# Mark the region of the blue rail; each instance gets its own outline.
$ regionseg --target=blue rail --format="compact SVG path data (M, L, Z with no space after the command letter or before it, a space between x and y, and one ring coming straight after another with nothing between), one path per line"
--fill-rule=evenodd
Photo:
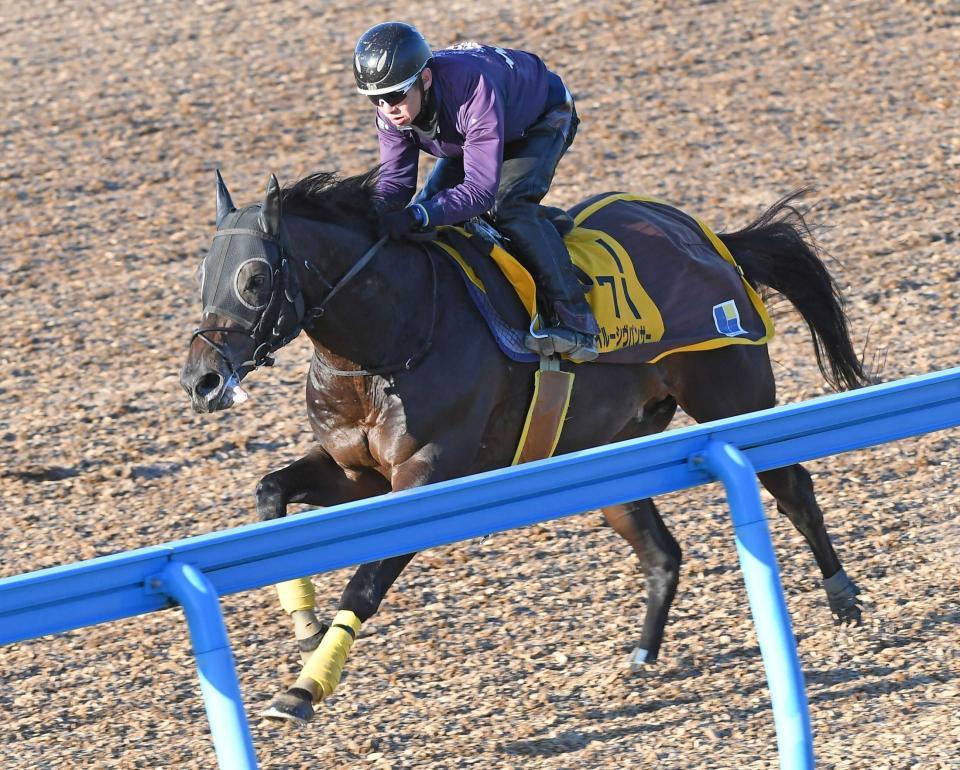
M800 668L755 478L755 472L960 425L960 368L948 370L675 431L304 514L274 522L261 523L0 580L0 645L154 611L180 603L185 607L221 767L245 768L256 765L216 597L290 579L519 527L606 506L684 489L719 479L727 487L739 553L771 691L782 769L813 767L812 742Z

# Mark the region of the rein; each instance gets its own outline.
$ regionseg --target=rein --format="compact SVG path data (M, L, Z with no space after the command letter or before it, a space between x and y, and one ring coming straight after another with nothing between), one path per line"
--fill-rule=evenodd
M322 370L329 374L345 377L373 376L411 370L431 348L437 321L439 283L435 259L431 250L424 248L431 267L432 280L431 318L426 340L419 350L402 362L373 369L346 370L333 368L322 360L315 352L313 359ZM354 266L331 290L316 308L311 309L307 314L315 319L324 315L324 307L340 288L360 270L387 240L387 236L383 236Z
M325 307L340 290L345 285L364 267L387 241L389 236L384 235L370 247L341 279L335 285L331 285L326 279L320 276L331 289L316 307L309 310L307 314L312 318L318 318L324 315ZM305 260L304 265L315 272L320 273L310 263Z

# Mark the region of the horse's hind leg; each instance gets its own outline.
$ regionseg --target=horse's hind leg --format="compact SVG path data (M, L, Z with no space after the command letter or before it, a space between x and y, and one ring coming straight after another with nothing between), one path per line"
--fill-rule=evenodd
M678 544L664 524L652 500L646 499L631 503L603 508L603 513L613 529L630 543L638 558L646 580L647 606L639 641L629 657L630 669L635 672L642 670L645 665L656 662L663 637L668 614L677 589L682 553Z
M859 623L861 618L861 607L857 597L860 592L844 571L825 528L823 514L816 500L810 475L801 464L758 473L763 486L776 498L778 510L786 515L810 546L824 579L824 584L831 610L840 623Z
M687 413L700 423L775 406L775 385L766 347L734 346L687 356L672 356L666 360L665 367L679 403ZM831 609L840 622L858 622L861 612L856 596L860 592L843 570L824 525L823 514L815 499L810 475L800 464L759 473L760 480L777 501L778 510L785 514L806 540L822 573Z

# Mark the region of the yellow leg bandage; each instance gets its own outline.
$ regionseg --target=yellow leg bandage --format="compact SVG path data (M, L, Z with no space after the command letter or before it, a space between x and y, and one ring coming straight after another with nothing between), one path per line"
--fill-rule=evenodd
M361 626L361 620L351 611L339 611L335 617L333 623L303 669L300 677L307 677L318 684L321 690L319 700L330 696L338 685L346 659Z
M314 586L309 576L287 581L276 585L278 595L283 610L289 614L299 610L314 610L315 604Z

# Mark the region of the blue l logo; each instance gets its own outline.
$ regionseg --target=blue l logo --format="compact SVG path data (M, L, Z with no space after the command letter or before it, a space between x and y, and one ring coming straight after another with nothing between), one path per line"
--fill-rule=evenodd
M739 313L735 301L731 299L717 305L713 306L713 314L716 327L719 333L725 336L738 336L746 333L741 324Z

